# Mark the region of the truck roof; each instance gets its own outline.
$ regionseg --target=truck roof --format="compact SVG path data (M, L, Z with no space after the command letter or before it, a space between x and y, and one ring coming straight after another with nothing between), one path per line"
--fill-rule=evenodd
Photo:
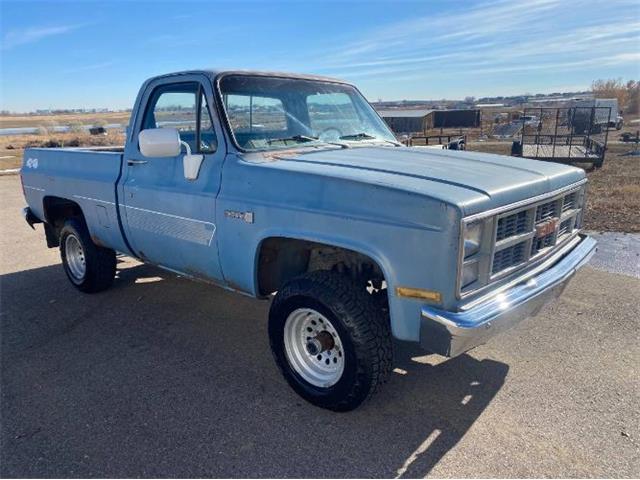
M222 75L236 74L260 76L278 77L300 79L309 80L324 81L349 84L343 80L330 77L307 74L303 74L287 72L248 70L241 69L237 70L217 69L197 69L195 70L187 70L168 73L152 77L155 78L160 78L172 76L194 74L204 74L214 79Z

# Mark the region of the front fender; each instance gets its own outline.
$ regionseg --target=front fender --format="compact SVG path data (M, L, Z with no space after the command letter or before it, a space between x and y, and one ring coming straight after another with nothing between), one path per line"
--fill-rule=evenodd
M455 283L460 211L456 206L420 195L385 186L266 168L245 162L234 161L225 163L222 186L216 205L217 237L222 272L228 287L259 297L258 272L260 246L267 237L280 237L311 241L347 249L367 256L377 263L388 284L392 332L399 339L419 341L421 301L396 297L395 290L399 286L438 291L442 297L441 307L455 300Z

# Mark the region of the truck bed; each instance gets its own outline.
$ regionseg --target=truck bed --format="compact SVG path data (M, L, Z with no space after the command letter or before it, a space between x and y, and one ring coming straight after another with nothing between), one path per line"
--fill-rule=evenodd
M96 148L35 148L25 150L21 174L26 200L33 214L44 221L44 203L59 199L67 200L80 205L87 221L91 235L95 242L119 251L127 251L121 232L116 187L117 181L121 173L123 154L123 147L100 147Z

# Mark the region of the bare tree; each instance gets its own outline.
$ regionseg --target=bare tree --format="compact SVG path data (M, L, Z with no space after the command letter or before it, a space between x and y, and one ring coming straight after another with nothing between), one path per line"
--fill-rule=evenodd
M596 98L617 98L619 107L624 109L627 101L627 87L623 82L621 78L617 79L598 79L592 83L592 91Z
M640 82L633 80L629 80L626 85L627 91L627 103L624 112L632 114L636 114L640 113Z

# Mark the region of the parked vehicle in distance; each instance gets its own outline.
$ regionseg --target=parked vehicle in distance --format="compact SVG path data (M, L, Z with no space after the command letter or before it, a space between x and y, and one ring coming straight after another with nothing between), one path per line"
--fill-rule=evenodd
M21 174L26 201L25 218L30 225L43 222L48 247L59 247L66 276L79 291L93 293L107 289L115 280L116 251L191 278L201 279L258 298L271 299L268 331L274 359L291 387L304 398L321 407L344 412L358 406L381 385L392 369L392 337L420 343L427 351L450 357L462 354L532 314L561 293L570 278L594 253L595 241L581 233L586 179L582 169L557 164L473 152L404 147L353 85L322 77L271 73L203 70L174 73L153 78L144 83L134 105L124 148L89 149L85 148L26 149Z
M609 126L614 128L617 130L621 130L624 124L624 119L622 115L618 114L616 117L615 122L610 122Z
M572 103L569 118L573 131L577 134L600 133L608 127L622 129L622 117L619 115L617 99L611 99L593 98L589 99L574 100Z
M524 125L537 127L539 125L540 121L540 120L537 116L533 115L524 115L521 117L521 121Z

